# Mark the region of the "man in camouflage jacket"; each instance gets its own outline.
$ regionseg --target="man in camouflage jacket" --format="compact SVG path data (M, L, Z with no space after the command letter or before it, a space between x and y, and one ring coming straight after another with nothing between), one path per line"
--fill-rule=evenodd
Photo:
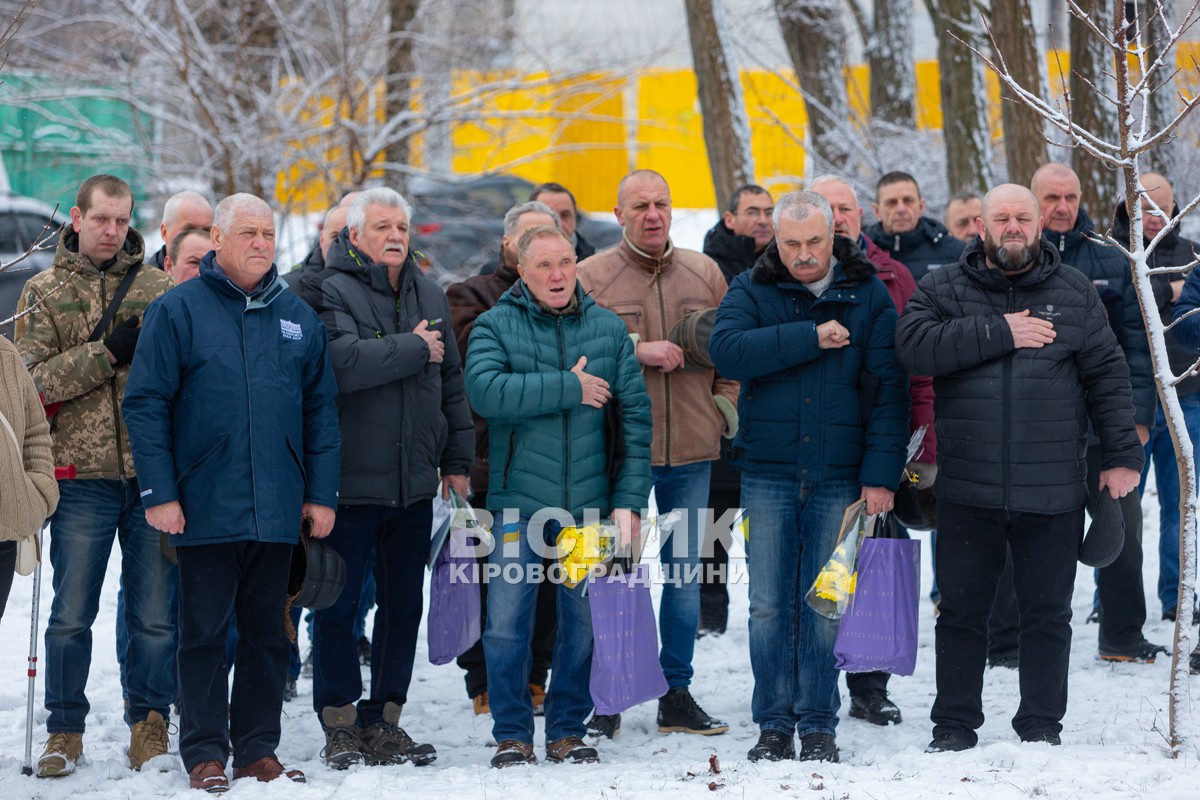
M158 533L146 523L127 434L121 415L121 403L143 313L150 302L173 286L170 277L157 270L140 268L105 331L88 341L129 269L144 262L144 239L129 226L134 200L129 186L117 177L99 174L83 182L71 213L72 225L62 234L52 267L29 280L17 312L16 343L46 404L62 403L51 421L55 463L76 467L77 480L61 482L61 502L51 521L50 557L53 568L54 597L46 637L46 705L49 740L38 765L38 777L56 777L73 772L82 755L82 735L89 706L85 693L91 655L91 626L97 614L102 584L115 534L122 547L122 574L129 628L127 721L131 724L130 763L134 770L159 757L154 766L168 764L166 719L174 693L173 659L174 637L168 614L176 577L174 566L161 555Z

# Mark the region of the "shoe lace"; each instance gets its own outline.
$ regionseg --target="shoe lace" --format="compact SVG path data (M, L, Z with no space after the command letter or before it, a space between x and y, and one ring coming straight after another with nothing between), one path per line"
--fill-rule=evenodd
M335 753L349 751L358 749L358 741L353 731L347 728L336 728L328 730L328 736L326 745L321 752L322 757Z
M169 724L165 720L160 722L144 722L139 728L141 743L143 751L152 751L159 754L165 754L168 748Z
M698 704L688 690L677 694L675 701L680 710L699 717L708 718L707 714Z
M70 734L62 732L51 733L48 739L45 748L46 752L53 752L66 754L69 748L70 740Z

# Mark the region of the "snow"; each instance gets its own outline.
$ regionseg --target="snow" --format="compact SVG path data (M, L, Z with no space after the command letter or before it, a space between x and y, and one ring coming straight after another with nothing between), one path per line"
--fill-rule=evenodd
M744 756L758 736L749 711L751 690L746 623L748 606L745 581L732 585L728 634L696 643L694 694L707 711L731 724L729 734L712 737L657 734L653 702L627 712L618 739L599 743L602 764L490 769L490 718L474 716L457 666L434 667L427 661L424 629L419 640L414 680L402 723L417 739L436 745L440 758L432 767L356 767L344 773L327 770L318 757L324 741L311 706L311 680L300 679L300 698L285 704L280 759L307 772L308 785L235 783L229 798L384 800L402 792L413 798L534 798L786 797L868 800L954 797L968 799L1151 797L1157 800L1194 797L1199 753L1193 748L1170 760L1164 742L1170 660L1162 657L1153 665L1111 665L1096 659L1096 626L1085 624L1092 596L1091 570L1080 567L1074 596L1071 695L1061 747L1020 744L1009 725L1018 697L1017 672L991 668L985 676L984 705L988 719L980 731L980 746L966 753L929 755L922 752L930 737L928 712L934 696L933 610L926 598L930 582L928 556L924 554L917 671L911 678L892 678L891 692L906 717L900 726L885 729L847 718L844 690L838 737L842 764L749 763ZM144 775L127 769L124 752L127 745L113 644L118 555L114 551L95 627L89 696L92 706L85 742L86 763L71 777L45 781L20 775L24 743L26 646L29 632L32 579L17 577L0 631L0 785L0 797L57 800L163 797L196 798L181 771ZM1152 588L1157 577L1157 497L1148 493L1142 504L1146 515L1145 585ZM1161 608L1149 589L1147 637L1156 643L1170 642L1170 623L1158 621ZM38 676L34 758L45 740L42 679ZM43 566L42 630L50 604L50 566ZM720 774L709 773L712 754L718 757ZM538 720L537 749L542 750L542 720Z

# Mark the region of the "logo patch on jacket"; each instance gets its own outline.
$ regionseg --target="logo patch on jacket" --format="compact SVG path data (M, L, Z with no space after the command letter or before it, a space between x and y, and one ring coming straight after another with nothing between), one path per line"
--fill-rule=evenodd
M281 319L280 321L282 338L286 340L301 341L303 337L301 325L287 320Z

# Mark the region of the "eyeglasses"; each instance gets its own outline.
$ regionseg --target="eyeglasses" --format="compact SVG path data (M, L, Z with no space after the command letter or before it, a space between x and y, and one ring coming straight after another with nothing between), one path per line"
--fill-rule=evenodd
M738 214L749 218L771 218L775 207L763 208L751 207L738 212Z

